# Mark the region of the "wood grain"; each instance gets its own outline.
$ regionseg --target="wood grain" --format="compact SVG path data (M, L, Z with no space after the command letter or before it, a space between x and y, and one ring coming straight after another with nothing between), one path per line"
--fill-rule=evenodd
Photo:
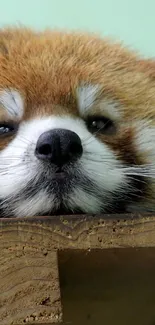
M31 234L29 239L24 238L25 231L24 227L19 225L17 219L17 224L10 224L5 227L5 223L2 225L0 235L0 315L0 325L33 324L52 324L61 321L61 306L57 257L57 252L53 250L47 250L42 245L42 241L35 241L35 231L32 236Z
M98 249L137 247L155 247L155 215L149 215L145 216L137 215L118 215L90 216L81 215L77 216L59 216L17 219L0 219L0 320L0 325L20 325L25 323L32 324L52 324L55 322L60 322L62 318L60 297L59 280L57 257L57 251L69 249L87 250Z
M35 246L37 249L41 249L47 251L65 249L85 249L121 247L151 247L155 246L155 215L149 215L144 216L138 215L116 215L94 216L78 215L80 216L59 216L18 219L0 219L0 247L12 249L12 246L19 243L25 245L29 249Z

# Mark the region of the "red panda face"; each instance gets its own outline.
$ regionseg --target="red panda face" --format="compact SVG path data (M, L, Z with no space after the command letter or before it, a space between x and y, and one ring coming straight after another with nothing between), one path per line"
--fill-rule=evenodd
M26 30L6 30L1 33L2 46L0 60L0 200L1 215L5 217L11 216L20 217L60 213L86 213L117 212L144 210L149 211L153 209L154 184L154 170L155 140L154 121L155 87L151 78L140 67L136 58L118 45L114 45L93 37L50 32L37 34Z

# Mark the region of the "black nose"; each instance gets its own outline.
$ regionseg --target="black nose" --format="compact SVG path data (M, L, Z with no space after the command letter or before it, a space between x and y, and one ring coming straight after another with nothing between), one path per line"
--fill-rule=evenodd
M35 153L35 154L38 159L47 161L52 163L60 167L61 166L68 162L73 161L79 158L82 154L83 150L81 141L79 137L76 133L66 129L54 129L41 134L37 142Z

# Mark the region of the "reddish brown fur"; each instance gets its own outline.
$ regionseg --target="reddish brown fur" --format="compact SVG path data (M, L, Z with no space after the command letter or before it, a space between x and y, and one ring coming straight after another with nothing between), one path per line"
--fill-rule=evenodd
M103 40L93 35L85 35L47 31L42 33L36 33L30 30L24 29L14 29L2 30L0 34L0 89L11 87L18 89L23 96L25 103L25 110L24 119L29 119L34 116L40 115L61 114L67 114L78 115L75 94L76 88L82 81L101 84L104 93L103 96L112 98L116 100L120 103L121 119L128 121L145 118L151 118L153 124L155 117L155 84L152 75L144 63L134 54L125 49L118 44L113 44L106 40ZM120 154L129 159L129 152L132 153L136 151L132 146L132 142L133 130L128 130L120 129L120 134L109 138L104 138L104 141ZM1 148L7 143L2 142Z
M134 140L135 134L134 129L125 127L126 128L122 128L119 132L119 129L115 136L106 136L102 135L98 137L111 148L116 154L119 159L126 162L128 164L132 165L136 164L138 165L142 163L142 160L137 151L136 148L133 143L133 138Z
M90 35L69 34L54 32L46 32L38 34L26 29L10 29L1 31L1 43L7 52L2 49L0 60L0 87L2 88L14 86L22 92L26 99L27 106L26 115L36 114L36 110L32 109L41 105L50 105L51 111L53 104L62 104L68 106L68 93L73 93L76 87L82 80L103 85L104 92L110 93L112 97L117 98L126 106L123 112L126 118L131 118L133 114L146 116L146 105L155 103L155 86L152 82L151 78L146 77L139 67L138 69L139 64L136 56L123 48L118 44L111 44L108 42ZM155 116L155 109L150 107L149 111L149 115Z

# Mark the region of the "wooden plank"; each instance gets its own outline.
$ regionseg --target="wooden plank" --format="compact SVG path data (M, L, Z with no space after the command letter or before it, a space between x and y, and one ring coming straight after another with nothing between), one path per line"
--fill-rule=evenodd
M24 237L25 231L24 227L19 225L17 220L16 226L10 225L5 228L1 227L0 242L0 321L1 325L34 324L51 324L60 322L62 317L61 310L61 306L58 269L57 256L57 251L52 250L48 250L42 245L43 233L40 238L40 242L35 241L35 233L31 234L28 240Z
M58 270L57 259L57 251L67 249L80 249L85 250L130 247L155 247L155 216L151 215L144 216L136 215L120 215L90 216L80 215L78 216L59 216L18 219L0 219L0 320L0 325L20 325L25 323L32 324L51 324L62 320Z
M33 248L34 244L37 250L41 244L41 249L47 251L65 249L85 249L121 247L155 247L155 215L149 215L145 216L137 215L116 215L94 216L78 215L80 216L59 216L19 219L0 219L0 247L10 248L18 242Z

